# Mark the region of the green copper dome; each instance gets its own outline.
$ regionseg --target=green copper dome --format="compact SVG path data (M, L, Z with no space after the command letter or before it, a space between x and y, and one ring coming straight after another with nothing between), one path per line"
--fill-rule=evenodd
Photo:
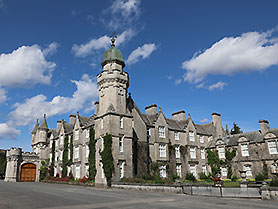
M111 61L114 61L119 64L123 66L121 67L125 67L124 61L123 58L121 51L117 49L113 46L105 52L103 57L102 64L101 62L102 67L106 64Z

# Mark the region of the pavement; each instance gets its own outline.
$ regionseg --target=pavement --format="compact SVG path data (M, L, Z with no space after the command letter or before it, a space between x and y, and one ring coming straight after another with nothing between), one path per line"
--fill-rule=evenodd
M261 209L265 208L270 209L278 209L278 202L269 200L249 199L219 198L211 197L189 196L183 194L163 193L136 191L112 189L99 189L99 188L60 184L21 182L12 183L0 181L0 209L107 209L111 208L116 209L141 209L145 208L156 209L163 209L174 208L206 209L211 208L218 209L238 209L242 208L247 209Z

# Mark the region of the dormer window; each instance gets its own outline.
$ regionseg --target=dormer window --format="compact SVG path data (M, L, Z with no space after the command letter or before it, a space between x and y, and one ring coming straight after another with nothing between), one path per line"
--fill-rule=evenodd
M194 132L193 131L189 131L189 141L190 141L194 142L195 140Z
M242 156L249 156L248 145L246 144L242 144L241 146L241 150Z
M79 130L75 130L75 140L79 140Z
M218 150L218 154L220 159L226 158L225 157L225 148L223 147L219 147Z
M175 130L174 134L174 138L175 140L179 140L179 132L176 132Z
M268 142L269 154L278 154L277 143L276 141L270 141Z
M159 137L161 138L165 138L165 127L164 126L160 126L158 127L159 131Z

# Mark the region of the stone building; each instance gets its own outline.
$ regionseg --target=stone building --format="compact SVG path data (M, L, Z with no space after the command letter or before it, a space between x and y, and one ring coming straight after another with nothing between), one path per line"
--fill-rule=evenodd
M141 112L132 98L131 94L127 95L129 84L129 74L123 70L125 65L121 52L113 45L116 40L112 39L112 47L104 53L101 73L97 75L97 82L99 89L99 101L95 102L95 113L89 117L80 116L79 113L69 116L69 122L62 120L57 122L56 129L49 129L47 123L45 114L41 124L37 122L32 133L32 143L33 153L22 153L20 149L13 148L7 153L8 161L5 181L19 181L25 166L33 165L36 171L34 180L38 181L40 162L46 159L54 160L54 175L61 176L64 145L66 137L73 146L73 157L72 164L68 168L68 176L71 172L76 179L88 175L89 164L88 166L90 131L91 127L95 130L96 150L96 175L95 179L97 185L105 185L106 183L100 151L103 150L103 138L107 133L112 135L112 152L114 163L113 181L119 181L123 176L127 178L150 173L152 165L156 162L161 177L166 178L176 173L183 179L188 171L198 177L201 171L207 174L210 170L207 163L206 148L219 150L226 147L240 147L233 167L235 173L249 165L253 168L252 177L263 169L262 163L266 162L267 166L272 166L278 157L277 150L277 140L278 134L276 129L269 129L262 125L261 131L232 136L222 128L221 115L217 113L212 114L212 123L199 125L194 123L189 113L187 117L184 110L173 113L171 119L165 117L161 108L154 104L147 106L144 113ZM241 151L246 143L249 147L250 157L241 157ZM270 145L272 153L268 154L267 150ZM70 146L68 152L70 156Z

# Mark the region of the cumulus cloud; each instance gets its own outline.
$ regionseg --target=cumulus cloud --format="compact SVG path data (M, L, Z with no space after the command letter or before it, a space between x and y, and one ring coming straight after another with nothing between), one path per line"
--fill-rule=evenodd
M133 51L131 53L128 58L126 62L129 65L133 64L137 62L138 62L140 57L143 59L144 59L148 58L151 54L151 53L157 49L156 45L153 43L151 44L144 44L143 46L139 47Z
M175 85L177 85L181 84L182 80L183 79L175 79Z
M207 118L205 118L199 121L202 123L205 123L209 121L209 119Z
M224 88L224 87L228 84L220 81L218 82L213 84L208 87L208 90L212 91L216 89L223 90Z
M97 39L92 39L88 42L84 44L79 44L81 45L74 44L72 48L72 51L76 57L86 57L91 54L97 53L97 51L103 49L105 50L109 48L111 43L110 42L110 37L106 35L102 36ZM131 29L129 29L120 34L116 40L116 45L119 46L123 43L129 41L135 34L135 32Z
M111 6L103 11L104 16L102 17L102 21L108 28L113 30L117 30L129 27L134 26L135 21L137 20L140 15L141 11L140 6L141 1L139 0L115 0Z
M186 70L184 77L184 82L195 83L201 82L209 75L231 75L239 72L258 71L262 71L273 65L278 65L278 41L277 37L273 37L274 30L265 32L260 33L258 32L247 32L238 37L226 37L217 42L203 52L195 54L191 59L182 63L182 68Z
M20 136L20 132L21 131L17 130L6 123L0 123L0 139L1 139L5 137L9 138L10 139L15 139L19 134Z
M20 47L9 54L0 54L0 86L18 86L31 85L39 83L45 84L49 84L51 79L52 73L56 65L55 63L46 60L45 55L43 51L38 45L34 45L30 46L24 46Z
M7 93L5 89L0 88L0 105L4 103L7 99L7 97L6 93Z
M84 74L81 80L77 81L73 80L74 81L70 81L75 84L78 89L73 93L72 97L68 97L58 96L54 97L52 100L48 101L46 96L42 94L33 97L25 100L25 102L20 104L20 103L15 104L16 109L10 113L11 119L18 125L24 126L34 122L37 118L41 118L44 113L46 113L48 117L55 115L63 114L80 110L80 109L93 110L93 104L98 97L98 88L96 83L91 80L87 74Z
M59 44L55 42L52 42L47 48L43 50L44 57L45 56L52 55L56 53L57 51L58 46L59 48Z

